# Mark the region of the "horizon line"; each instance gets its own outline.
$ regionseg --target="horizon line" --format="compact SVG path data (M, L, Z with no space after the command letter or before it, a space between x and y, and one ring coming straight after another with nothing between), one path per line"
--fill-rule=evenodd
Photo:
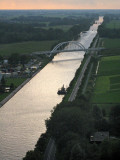
M112 9L0 9L1 10L120 10L120 9L114 9L110 8Z

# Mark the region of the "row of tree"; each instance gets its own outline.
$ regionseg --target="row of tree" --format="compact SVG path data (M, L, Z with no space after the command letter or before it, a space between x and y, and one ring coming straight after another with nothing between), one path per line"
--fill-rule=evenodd
M106 24L113 20L118 20L119 22L120 18L119 20L119 14L118 16L112 15L107 15L104 17L104 21L103 24L99 26L98 31L100 37L116 38L120 38L120 29L118 28L108 28L107 29Z
M99 16L97 14L93 14L95 15L92 15L92 18L90 14L88 17L88 15L83 17L81 16L69 16L61 18L62 17L54 17L38 16L21 16L11 19L11 22L18 23L32 24L36 24L37 26L41 26L41 24L44 24L45 26L49 25L47 26L63 25L74 25L82 23L80 22L84 23L84 22L93 20L94 17L94 19ZM87 18L84 18L85 17Z
M13 54L11 54L8 59L8 63L12 66L14 67L18 65L18 64L22 64L23 66L23 68L25 64L29 62L30 58L30 56L26 55L22 54L24 55L22 55L15 53Z
M53 18L58 20L51 22L50 26L51 25L56 25L69 24L74 26L72 27L66 32L61 28L62 29L55 29L51 28L47 29L41 28L41 26L38 27L37 25L33 23L33 24L16 23L0 22L0 43L9 43L27 41L31 41L52 40L57 40L61 41L64 40L68 40L72 39L77 36L80 32L84 30L88 30L89 27L94 19L95 18L83 18L78 21L75 19L72 20L68 18L66 19L61 19L59 22L59 18ZM48 17L47 19L49 19ZM39 24L38 22L37 24Z

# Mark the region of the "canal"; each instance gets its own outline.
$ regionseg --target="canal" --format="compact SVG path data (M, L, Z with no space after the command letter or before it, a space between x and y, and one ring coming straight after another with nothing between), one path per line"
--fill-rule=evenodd
M57 94L58 89L64 84L66 88L70 83L74 76L76 71L80 65L82 60L84 56L84 52L69 52L65 53L60 53L54 57L53 61L51 62L33 78L3 106L0 110L0 160L19 160L23 158L28 150L32 150L41 134L45 132L46 128L45 127L45 120L50 117L51 111L55 105L62 101L63 96ZM87 49L89 47L93 39L97 33L98 27L103 20L103 17L99 17L99 21L90 27L89 31L81 34L81 38L77 40L84 45Z

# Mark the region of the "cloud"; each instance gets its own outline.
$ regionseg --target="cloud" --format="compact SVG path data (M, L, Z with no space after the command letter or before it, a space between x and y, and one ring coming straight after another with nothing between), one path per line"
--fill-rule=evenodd
M64 8L69 9L93 9L91 8L96 9L120 9L118 8L120 5L120 1L118 0L86 0L0 0L0 8L3 9L66 9Z

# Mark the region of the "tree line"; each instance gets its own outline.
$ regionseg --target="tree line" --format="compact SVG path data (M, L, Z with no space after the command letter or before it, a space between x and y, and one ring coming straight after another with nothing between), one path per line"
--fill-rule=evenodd
M51 21L50 25L56 25L71 24L74 26L72 27L66 32L61 28L62 29L53 29L52 27L48 29L42 28L41 25L45 25L43 24L39 24L40 26L38 27L38 23L36 24L32 24L26 23L28 24L20 23L16 23L0 22L0 43L11 43L16 42L31 41L35 41L52 40L58 40L60 41L65 40L69 40L75 38L73 37L77 37L80 32L84 30L88 30L91 24L94 19L88 18L86 20L86 18L79 21L78 21L74 19L73 20L68 18L60 19L59 21L59 18L53 18L56 20L52 22ZM33 22L34 22L33 18L32 21ZM43 23L43 20L42 21Z
M11 19L10 22L15 23L21 23L30 24L28 23L33 24L35 24L39 26L41 23L45 25L46 27L46 25L50 26L61 25L74 25L82 23L80 22L84 23L85 20L85 22L88 21L94 21L92 20L98 17L98 15L97 14L91 15L87 14L89 15L84 16L87 18L85 18L81 16L69 16L61 18L62 17L54 17L38 16L21 16L14 18ZM46 23L47 21L47 25Z
M104 17L104 21L103 24L99 26L98 31L98 32L100 36L101 37L116 38L120 38L120 28L107 28L106 25L108 23L112 20L119 20L120 21L119 17L120 15L115 15L117 16L113 15L107 15Z

